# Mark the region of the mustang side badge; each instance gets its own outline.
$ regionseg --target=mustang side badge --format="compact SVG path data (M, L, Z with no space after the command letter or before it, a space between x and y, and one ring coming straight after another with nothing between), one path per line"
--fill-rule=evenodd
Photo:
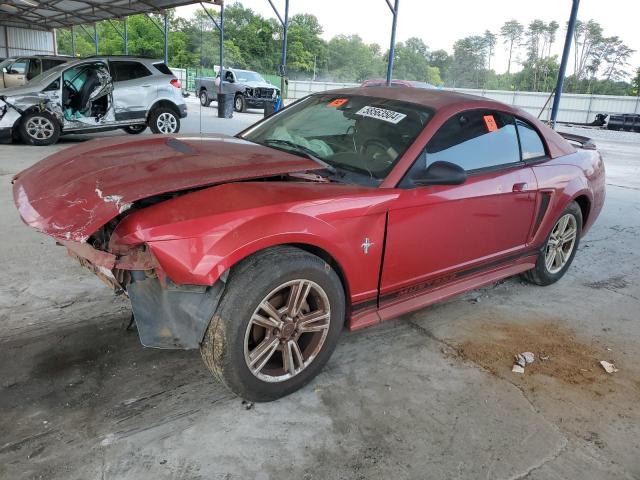
M375 245L368 239L370 238L366 237L361 245L362 248L364 252L364 254L368 254L369 248L373 245Z

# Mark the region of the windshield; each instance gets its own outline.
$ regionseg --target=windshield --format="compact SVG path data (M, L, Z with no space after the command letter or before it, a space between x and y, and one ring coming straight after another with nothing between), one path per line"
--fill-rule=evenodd
M9 65L15 61L15 58L8 58L0 62L0 69L7 67Z
M236 77L239 82L265 82L261 75L256 72L238 70L234 70Z
M402 155L413 143L433 115L431 110L419 105L377 97L323 94L309 97L285 109L280 113L249 129L240 135L244 139L267 146L303 156L314 156L339 171L356 173L350 176L356 184L380 184Z

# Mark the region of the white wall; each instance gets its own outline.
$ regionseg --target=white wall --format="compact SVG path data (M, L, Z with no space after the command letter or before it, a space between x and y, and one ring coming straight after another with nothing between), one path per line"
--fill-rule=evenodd
M615 114L620 113L640 113L640 97L572 94L562 94L558 116L558 121L564 122L587 123L593 121L597 113ZM458 89L446 89L489 98L521 108L534 116L538 116L549 97L549 93L541 92L521 92L490 90ZM288 98L294 99L301 98L311 93L342 88L354 87L360 85L356 83L344 83L297 81L289 80ZM544 120L549 118L552 99L539 117Z
M21 55L50 54L54 54L54 36L53 32L47 31L23 29L21 28L0 26L0 56L4 57Z

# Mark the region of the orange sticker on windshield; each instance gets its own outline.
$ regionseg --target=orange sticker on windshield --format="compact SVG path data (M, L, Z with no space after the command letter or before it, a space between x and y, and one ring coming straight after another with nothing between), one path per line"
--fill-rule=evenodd
M343 105L348 102L348 99L344 98L337 98L339 99L335 99L329 103L328 102L328 106L333 107L338 107Z
M494 118L493 115L485 115L484 118L485 123L488 130L490 132L496 131L498 128Z

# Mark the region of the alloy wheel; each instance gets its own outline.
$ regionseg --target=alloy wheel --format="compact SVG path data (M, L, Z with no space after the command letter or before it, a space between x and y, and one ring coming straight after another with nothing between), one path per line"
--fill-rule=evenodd
M562 216L555 225L548 240L545 251L545 265L550 274L555 274L562 270L569 260L575 246L578 231L576 218L569 213Z
M236 97L235 102L235 107L236 111L241 111L243 106L243 101L240 97Z
M164 134L173 133L177 130L177 122L176 117L172 114L168 112L164 112L159 115L157 119L157 126L159 131Z
M34 116L29 118L25 126L25 129L29 136L35 139L40 140L47 140L51 138L54 134L55 128L52 122L47 118L38 116Z
M244 355L247 366L253 375L266 382L282 382L297 375L311 364L323 347L330 327L331 314L329 301L326 292L317 284L309 280L298 279L284 283L270 292L260 303L253 313L246 330L244 341Z

